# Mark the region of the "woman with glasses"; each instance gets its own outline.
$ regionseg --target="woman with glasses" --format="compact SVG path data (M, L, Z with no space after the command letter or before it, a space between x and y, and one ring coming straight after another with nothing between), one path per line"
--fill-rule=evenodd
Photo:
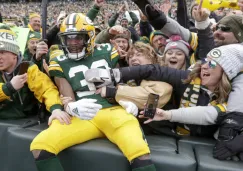
M170 120L168 121L182 123L177 126L177 133L185 135L206 136L212 136L218 128L215 124L219 112L225 112L227 103L228 96L231 91L231 85L230 81L243 69L243 49L242 45L236 44L234 45L228 45L213 49L208 53L207 57L200 62L197 62L191 72L182 71L169 69L169 68L156 68L147 67L151 69L140 68L139 71L148 70L140 74L148 76L149 75L148 79L156 80L158 79L170 83L173 87L176 94L179 105L179 109L170 110L166 111L158 108L153 119L148 119L145 123L153 121ZM144 119L144 113L142 110L140 117ZM121 75L124 75L123 71Z
M227 45L215 48L208 53L206 59L196 63L196 64L191 71L176 70L172 68L164 67L157 65L149 65L129 67L112 70L120 82L124 82L131 79L138 80L149 80L166 82L172 85L173 89L174 100L177 105L177 109L170 110L166 111L158 108L153 119L149 119L144 123L148 123L152 121L167 120L180 123L176 130L178 134L200 136L212 137L217 129L215 123L219 112L226 112L226 105L231 89L231 81L240 73L243 68L243 46L239 44L233 44L231 45ZM143 113L142 111L140 117L144 117ZM90 78L86 77L86 80L91 80ZM92 74L92 78L97 77Z

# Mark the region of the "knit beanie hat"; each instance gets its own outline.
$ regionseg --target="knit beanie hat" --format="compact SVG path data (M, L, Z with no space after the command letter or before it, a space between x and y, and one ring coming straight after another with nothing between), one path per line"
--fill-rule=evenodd
M228 15L230 16L226 16L221 19L218 23L219 24L226 25L224 26L230 27L230 31L233 32L234 35L239 42L239 43L243 42L243 30L242 15Z
M160 31L155 31L157 30L153 31L150 35L150 44L152 45L153 40L154 36L159 35L163 36L164 38L168 39L168 36L167 36Z
M179 49L184 52L185 56L189 56L189 51L190 45L186 42L184 40L183 41L181 37L177 35L175 35L171 36L168 40L167 38L167 44L164 51L164 55L169 49Z
M32 39L40 40L41 38L41 33L40 32L30 31L27 39L27 42L28 44L29 40L34 40Z
M149 44L150 43L148 38L146 36L142 36L142 38L141 36L137 42L142 42L146 44Z
M127 29L124 33L118 34L115 36L114 36L113 40L119 38L123 38L127 40L129 42L130 42L131 36L131 32L128 30Z
M8 51L13 53L17 55L19 55L19 47L15 36L16 36L14 32L10 29L10 27L4 24L1 24L0 22L0 51Z
M36 13L32 13L29 15L29 19L36 17L40 18L42 17L38 14Z
M125 17L123 17L120 21L120 23L124 20L128 21L129 20Z
M243 45L239 44L231 44L229 45L221 46L210 51L207 55L207 57L209 57L213 60L217 62L223 69L226 74L230 80L234 78L243 68Z

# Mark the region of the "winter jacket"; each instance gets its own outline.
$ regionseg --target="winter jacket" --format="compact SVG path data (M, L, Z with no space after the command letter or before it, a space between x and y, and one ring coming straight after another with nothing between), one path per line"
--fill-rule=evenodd
M204 28L198 28L198 33L191 32L187 29L183 27L177 22L169 17L165 17L165 16L166 15L161 12L160 11L160 15L155 18L154 18L149 21L152 26L163 33L169 37L172 35L180 35L184 41L188 42L189 43L191 47L190 60L190 65L194 64L196 61L206 57L206 55L210 50L214 48L213 32L210 28L210 23L208 19L207 21L203 24L207 26ZM157 24L159 23L166 23L164 24ZM198 52L200 48L200 53L198 53ZM201 24L202 26L202 23L198 23Z
M140 35L141 37L146 36L148 38L149 38L151 33L152 33L153 29L151 25L150 25L148 21L140 21Z
M59 97L59 93L56 87L53 83L48 76L41 72L36 65L29 61L29 66L27 72L28 78L26 83L23 88L17 91L13 88L10 82L13 77L18 74L19 68L18 64L16 68L13 73L7 73L1 72L0 83L1 88L0 91L0 119L16 119L26 117L30 115L36 115L38 112L38 101L44 103L48 111L51 112L56 109L62 109L62 105Z

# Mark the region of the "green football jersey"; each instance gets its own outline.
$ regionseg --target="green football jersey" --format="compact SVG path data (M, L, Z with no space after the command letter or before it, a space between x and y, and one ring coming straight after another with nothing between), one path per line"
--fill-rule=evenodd
M119 57L117 50L109 44L102 44L97 47L94 50L93 54L92 54L85 58L77 61L69 59L64 55L59 56L55 58L51 59L49 67L49 73L51 77L58 77L65 78L70 84L75 94L76 98L76 100L79 100L84 98L97 99L97 103L102 105L103 109L104 108L112 106L106 99L102 98L99 94L95 94L96 89L94 84L92 83L87 82L84 77L84 73L89 69L96 68L102 68L106 69L113 68L115 67L118 61Z

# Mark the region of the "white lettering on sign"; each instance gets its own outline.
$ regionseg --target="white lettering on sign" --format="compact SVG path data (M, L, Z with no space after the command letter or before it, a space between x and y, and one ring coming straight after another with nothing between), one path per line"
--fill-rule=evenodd
M15 41L15 37L11 34L3 32L1 33L0 34L0 39L6 39L11 41Z

